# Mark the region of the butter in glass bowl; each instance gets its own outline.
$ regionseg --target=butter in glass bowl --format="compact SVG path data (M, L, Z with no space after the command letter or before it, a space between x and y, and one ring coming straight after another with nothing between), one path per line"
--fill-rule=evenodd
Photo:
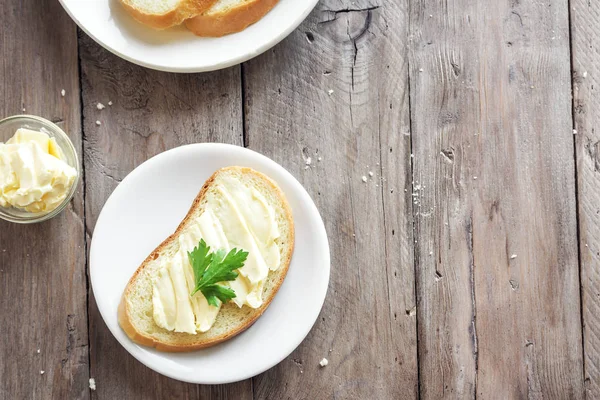
M26 115L19 115L0 120L0 218L17 223L32 223L44 221L58 215L71 200L75 192L80 174L80 169L77 153L71 141L64 131L51 122L39 117Z

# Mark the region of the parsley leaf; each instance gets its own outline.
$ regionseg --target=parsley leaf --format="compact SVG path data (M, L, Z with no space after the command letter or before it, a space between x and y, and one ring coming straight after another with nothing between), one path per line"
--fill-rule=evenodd
M206 297L208 304L216 307L220 306L219 301L224 302L236 297L235 293L232 289L219 285L208 285L201 289L202 293Z
M235 271L243 266L246 259L249 253L242 250L232 249L228 254L225 250L220 249L215 252L210 252L210 248L202 238L200 242L191 252L187 252L194 273L195 283L195 287L191 294L193 296L196 292L201 291L211 306L218 306L237 296L232 289L218 284L220 282L231 281L236 279L239 274Z
M205 271L212 261L213 257L213 253L209 254L210 249L202 239L198 246L195 247L192 252L188 252L188 255L194 274L196 286L198 283L198 277L202 277ZM192 294L198 291L197 287Z

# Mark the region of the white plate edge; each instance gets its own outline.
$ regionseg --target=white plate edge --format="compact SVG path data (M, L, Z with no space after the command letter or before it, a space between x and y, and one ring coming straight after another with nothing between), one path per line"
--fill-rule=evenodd
M69 16L76 24L82 30L97 43L113 54L127 61L140 66L151 69L164 72L181 73L197 73L214 71L227 68L245 62L258 56L275 46L290 35L308 16L315 8L319 0L312 0L297 20L296 20L278 36L268 41L257 49L252 53L242 56L234 57L231 59L217 64L198 67L177 67L154 64L135 59L119 51L100 40L87 29L80 22L71 12L69 8L65 3L66 0L59 0L60 4Z

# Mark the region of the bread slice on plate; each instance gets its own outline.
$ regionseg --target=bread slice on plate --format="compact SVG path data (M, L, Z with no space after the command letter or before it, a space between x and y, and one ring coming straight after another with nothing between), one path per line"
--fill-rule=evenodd
M155 348L160 351L177 352L190 351L211 346L229 339L249 328L263 313L273 299L283 282L288 270L294 247L294 225L291 210L282 192L270 178L252 169L243 167L226 167L215 172L205 183L193 202L189 211L174 233L163 241L143 262L135 272L125 289L118 310L118 319L121 327L130 338L137 343ZM279 267L275 270L270 270L264 284L262 295L263 303L257 308L252 308L246 305L240 307L232 301L223 304L212 326L206 332L188 333L171 331L158 326L153 317L153 286L164 261L171 259L179 252L180 244L178 239L183 232L188 232L209 206L206 204L221 204L223 193L218 189L227 182L242 185L253 193L258 192L272 210L271 219L277 226L279 234L275 241L279 250Z
M259 20L265 15L277 4L278 0L218 0L213 6L206 11L190 19L185 22L187 28L195 34L199 36L210 37L217 37L241 31Z
M136 20L146 25L156 29L165 29L180 24L185 20L193 17L209 9L217 0L119 0L125 8Z

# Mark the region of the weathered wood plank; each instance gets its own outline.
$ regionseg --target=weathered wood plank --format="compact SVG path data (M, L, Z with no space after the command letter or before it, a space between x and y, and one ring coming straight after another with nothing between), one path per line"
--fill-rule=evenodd
M600 83L600 3L592 1L574 0L571 3L571 21L573 73L574 115L576 133L576 141L579 231L580 235L580 258L582 309L586 394L589 399L600 398L600 211L600 131L598 131L600 95L598 91Z
M242 144L241 89L239 67L211 74L191 75L162 73L138 67L120 59L101 48L86 36L82 34L80 43L83 89L84 136L85 169L87 178L86 195L87 235L91 235L101 208L112 191L125 175L144 161L158 153L183 144L208 141ZM96 397L103 399L198 398L220 398L251 399L252 389L250 380L231 385L202 387L183 383L161 376L142 365L127 353L110 334L97 310L93 298L90 294L90 310L91 374L97 381ZM96 109L99 101L107 107L102 110Z
M332 257L331 279L328 296L319 320L303 344L289 357L274 368L254 379L255 399L371 398L376 399L410 398L417 395L416 327L412 243L411 195L403 189L410 185L409 129L406 46L408 22L404 2L386 2L378 8L365 1L322 1L308 19L280 45L244 66L247 146L269 156L293 173L309 191L321 212L328 232ZM329 366L321 369L318 364L322 357L329 358Z
M88 398L88 350L85 259L83 216L83 199L81 185L69 207L53 220L36 225L22 226L0 221L0 333L0 399ZM77 149L81 148L80 108L76 28L57 2L50 0L7 0L3 4L0 20L0 65L1 117L24 113L35 114L57 122L67 132ZM67 92L63 98L60 93L63 88Z
M421 398L425 399L460 398L582 398L582 353L580 324L575 189L570 87L568 11L565 1L530 2L510 1L477 2L468 0L445 2L425 0L410 3L411 37L410 65L412 140L414 156L415 227Z

